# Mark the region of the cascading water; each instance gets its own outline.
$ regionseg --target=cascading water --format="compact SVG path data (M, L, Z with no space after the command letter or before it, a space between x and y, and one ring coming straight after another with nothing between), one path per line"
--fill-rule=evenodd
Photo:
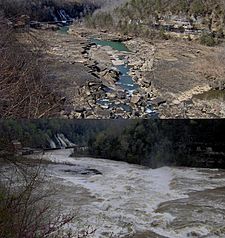
M60 16L61 20L66 22L67 23L72 21L72 20L68 14L67 14L65 10L62 9L58 11L58 15Z
M57 10L56 12L52 9L50 9L49 13L52 19L55 23L60 23L60 22L64 24L69 24L73 22L72 18L68 15L64 9Z
M195 237L220 238L225 237L225 215L224 211L225 201L224 189L225 175L225 171L221 170L189 168L163 167L155 170L137 165L133 165L122 162L101 159L85 158L76 158L68 157L73 150L62 150L44 154L46 158L57 164L48 166L50 172L55 180L56 186L60 185L60 189L56 199L60 199L65 210L75 209L79 224L74 223L70 226L75 229L83 223L92 226L96 231L93 237L98 238L112 237L113 238L143 237L160 238L178 238Z
M66 137L64 134L57 134L53 136L55 137L54 138L49 140L50 149L51 148L53 149L58 148L63 148L72 147L76 145L73 143L67 138Z
M75 144L71 142L66 138L64 134L59 134L57 135L60 140L61 141L62 141L64 145L71 147L71 146L75 146Z
M66 22L67 20L67 19L64 15L62 11L63 10L60 10L57 12L61 19L61 20Z
M59 142L62 148L63 146L64 148L68 146L67 145L66 143L61 136L61 134L57 134L57 137Z
M53 149L57 148L56 143L51 139L49 140L50 148Z

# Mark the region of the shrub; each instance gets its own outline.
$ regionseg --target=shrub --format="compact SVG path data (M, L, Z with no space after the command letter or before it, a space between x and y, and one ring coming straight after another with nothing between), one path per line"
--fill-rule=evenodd
M216 42L214 38L211 34L207 33L203 33L200 38L200 42L203 46L204 45L211 47L216 45Z
M162 28L160 28L159 35L160 39L167 40L169 39L169 36L166 34L164 29Z
M74 220L76 216L73 212L66 213L59 208L59 204L55 202L51 197L55 195L54 191L46 178L45 170L39 161L31 161L23 159L25 158L4 157L4 159L0 161L2 165L5 165L9 169L4 171L0 166L1 173L0 174L0 237L9 238L75 238L79 237L86 238L93 234L96 231L88 228L81 232L77 231L78 235L72 233L76 233L67 229Z
M0 35L0 53L1 57L0 66L0 92L1 96L0 101L0 118L34 118L49 117L57 114L61 109L62 101L50 87L50 84L48 84L47 77L44 65L40 60L40 56L39 52L40 46L40 42L37 43L37 39L28 33L30 42L31 42L29 46L22 43L17 39L17 35L14 29L4 17L0 16L0 31L5 33Z

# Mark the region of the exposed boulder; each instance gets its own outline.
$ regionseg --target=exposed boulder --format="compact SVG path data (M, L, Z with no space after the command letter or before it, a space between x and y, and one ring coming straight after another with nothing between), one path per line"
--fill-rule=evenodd
M140 101L141 97L140 95L133 95L131 98L131 102L132 104L136 104Z
M152 106L159 106L166 103L166 100L160 97L159 97L155 99L153 99L151 103L152 103Z

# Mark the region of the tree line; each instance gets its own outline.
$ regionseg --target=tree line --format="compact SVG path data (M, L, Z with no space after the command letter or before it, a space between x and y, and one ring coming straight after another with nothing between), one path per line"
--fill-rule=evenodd
M1 136L0 143L0 150L5 150L7 143L13 140L20 140L24 146L28 146L36 148L50 148L49 140L57 134L63 134L72 142L78 145L88 147L88 154L94 157L98 157L131 163L145 165L152 167L157 167L165 165L212 167L225 167L225 142L224 138L225 130L225 126L224 121L220 120L66 120L52 119L50 120L16 120L5 120L0 122L0 132Z
M207 167L208 165L207 159L211 156L215 163L211 166L216 166L225 167L224 147L225 141L223 136L225 131L225 125L223 121L196 120L167 120L163 121L157 120L156 121L152 120L147 121L143 120L134 121L124 129L116 130L112 128L99 133L90 139L89 146L90 154L94 156L109 159L150 166L151 167L157 167L166 165L187 166L196 166ZM212 153L206 154L208 149L216 150L216 153L221 152L220 158L213 158ZM203 150L202 153L198 153L199 148Z
M95 1L87 0L78 1L76 0L65 0L67 1L61 0L0 0L0 9L4 12L5 16L11 19L18 17L22 15L26 15L30 17L31 20L40 21L51 21L52 17L51 13L56 13L57 10L63 9L69 14L71 18L79 18L87 14L92 12L99 7L99 4L95 3Z
M1 134L0 150L5 148L7 143L9 144L12 140L18 140L25 146L36 148L49 148L50 146L49 141L57 134L63 134L72 142L79 145L87 146L89 140L93 137L99 132L105 130L115 124L115 126L120 128L130 123L122 120L117 122L101 120L76 120L44 119L39 120L0 120L0 136Z
M200 0L180 0L176 1L160 0L129 0L122 3L122 4L112 9L103 9L105 10L95 12L93 15L86 17L86 24L91 27L102 28L106 29L119 31L124 34L128 34L136 36L140 36L148 38L164 38L165 34L150 27L153 23L158 21L160 17L166 14L171 14L178 15L180 14L185 15L189 18L192 16L196 17L199 16L203 17L207 22L209 29L212 24L212 20L210 16L213 12L218 18L218 23L221 27L221 30L224 29L225 23L225 0L208 0L204 1ZM208 36L203 35L201 42L205 44L209 42L211 44L213 39Z

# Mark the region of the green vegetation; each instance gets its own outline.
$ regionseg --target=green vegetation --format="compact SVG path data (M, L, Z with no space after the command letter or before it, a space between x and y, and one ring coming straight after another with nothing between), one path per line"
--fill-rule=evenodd
M102 121L76 120L64 120L56 119L46 120L2 120L0 123L0 132L1 136L0 145L0 150L5 148L6 144L5 141L9 142L13 140L17 140L21 141L23 145L36 148L49 148L49 140L57 134L64 134L71 141L77 144L83 145L87 145L89 139L93 136L100 131L104 130L108 127L110 127L113 122ZM118 121L118 126L124 125L126 121Z
M200 42L203 46L204 45L211 47L216 45L216 41L212 35L212 34L207 33L203 33L200 38Z
M205 18L205 27L211 30L212 24L212 15L216 16L221 28L224 29L224 20L220 20L225 18L225 0L208 0L204 1L198 0L180 0L176 1L158 0L130 0L119 6L112 11L104 12L106 11L99 11L91 17L89 16L87 22L86 20L87 25L94 27L102 27L105 29L113 29L117 31L120 31L125 34L138 35L143 37L152 38L158 37L164 39L166 35L161 32L151 28L151 24L158 23L162 16L168 17L172 14L177 15L184 16L184 15L192 21L191 18L199 16ZM106 15L109 20L104 20Z
M48 21L52 20L52 13L56 13L57 10L62 9L66 10L67 14L74 18L78 18L92 12L97 8L97 4L93 2L88 0L84 1L80 0L0 0L0 9L4 12L5 16L11 19L16 18L22 15L27 15L33 20L44 21Z
M49 147L49 139L58 133L62 133L71 141L84 147L88 146L89 150L88 154L92 156L138 164L146 165L152 167L156 167L164 165L199 166L214 166L225 167L225 158L223 157L225 141L224 140L225 127L223 121L197 120L167 120L163 121L159 120L102 120L77 120L73 121L67 120L48 120L18 121L9 120L0 122L0 132L1 136L0 145L0 150L6 150L7 144L12 140L20 140L24 146L29 146L37 148ZM207 160L213 159L213 156L219 156L218 164L208 164ZM207 154L208 148L215 149L216 154ZM202 147L202 152L198 153L197 148Z
M220 121L175 121L156 121L152 120L148 121L141 121L133 121L133 123L123 130L116 130L113 128L109 128L108 130L101 132L89 141L89 145L90 153L95 156L105 158L150 166L151 167L156 167L164 165L193 166L207 166L207 154L198 154L196 149L198 145L208 146L224 144L223 135L225 131L224 123ZM222 158L220 166L225 166L225 162ZM201 161L202 157L204 162Z

